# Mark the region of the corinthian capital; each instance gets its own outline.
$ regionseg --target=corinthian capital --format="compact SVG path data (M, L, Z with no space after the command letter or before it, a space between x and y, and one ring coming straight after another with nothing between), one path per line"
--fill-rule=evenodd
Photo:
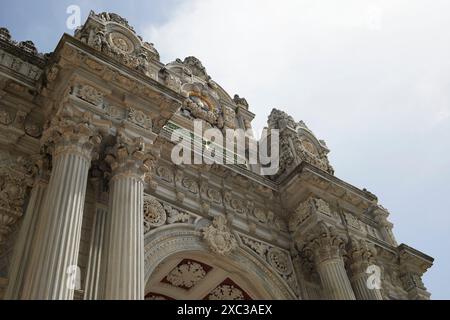
M323 222L319 222L316 226L310 229L304 240L299 247L306 255L314 259L317 264L327 260L342 258L345 248L346 241L345 237L338 232L334 227L330 226Z
M349 243L347 254L349 261L349 266L351 271L354 276L361 273L366 273L367 267L374 263L377 252L374 246L370 243L364 240L352 239Z
M156 158L155 155L155 150L149 149L149 146L145 144L142 137L130 137L125 133L125 129L121 128L118 128L116 139L116 143L112 147L107 148L106 153L105 161L110 165L112 173L112 179L122 176L134 176L141 180L150 179L151 175L154 171Z
M72 117L65 115L58 115L53 118L43 133L41 141L42 147L54 157L67 153L77 154L90 160L98 155L96 147L100 144L102 139L100 135L92 124L92 115L86 112L80 117Z

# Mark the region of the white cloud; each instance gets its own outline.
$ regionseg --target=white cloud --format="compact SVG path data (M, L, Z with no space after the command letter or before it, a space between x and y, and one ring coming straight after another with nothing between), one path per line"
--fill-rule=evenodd
M194 0L180 3L163 25L148 25L143 36L155 44L165 62L191 55L199 57L212 77L232 95L236 93L246 97L256 115L255 127L262 128L272 107L284 109L298 120L303 119L319 138L324 138L332 150L331 159L339 176L357 185L362 184L378 194L381 201L391 209L393 221L398 222L395 232L401 240L405 240L430 254L441 254L427 229L421 232L423 211L417 208L429 208L428 219L437 223L450 223L440 192L434 192L435 187L448 188L444 182L449 180L450 152L449 148L450 130L450 18L450 2L444 0L424 1L415 0L349 1L272 1L250 0L242 1ZM441 259L428 278L434 285L450 258ZM450 240L450 236L441 234L441 238ZM439 292L439 287L431 287L432 291ZM418 202L417 206L411 205L411 201Z

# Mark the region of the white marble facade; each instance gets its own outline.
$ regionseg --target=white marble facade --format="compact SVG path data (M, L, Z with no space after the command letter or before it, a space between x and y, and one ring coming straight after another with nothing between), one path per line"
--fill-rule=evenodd
M280 130L280 170L273 176L258 176L249 165L175 165L171 160L170 131L177 127L188 129L193 119L201 119L207 126L219 129L249 129L254 116L244 98L229 95L210 77L200 61L193 56L163 65L155 47L138 36L126 20L116 14L91 12L85 24L73 36L63 35L53 53L39 54L31 41L15 42L6 28L0 28L0 298L9 299L394 299L427 299L431 297L420 278L433 263L432 258L404 244L398 245L393 234L388 211L379 204L376 196L365 189L361 190L337 178L327 156L329 150L324 141L317 138L302 121L298 122L282 111L274 109L268 118L268 128Z

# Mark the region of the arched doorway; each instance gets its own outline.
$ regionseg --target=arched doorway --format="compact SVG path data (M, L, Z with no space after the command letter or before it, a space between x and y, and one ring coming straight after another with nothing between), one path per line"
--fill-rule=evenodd
M240 246L226 257L211 253L208 247L202 238L201 232L193 225L180 224L162 226L146 234L145 239L145 247L146 299L153 299L197 300L206 299L221 299L225 300L236 299L263 299L295 299L295 295L285 282L270 268L254 255Z

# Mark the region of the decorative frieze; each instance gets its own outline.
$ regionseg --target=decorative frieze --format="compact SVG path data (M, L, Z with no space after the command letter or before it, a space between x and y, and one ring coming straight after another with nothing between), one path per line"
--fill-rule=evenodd
M141 127L145 129L152 130L152 121L150 117L143 111L133 108L129 107L131 108L128 108L128 120L134 124Z
M310 216L316 215L320 220L320 215L324 215L324 216L332 218L334 215L328 203L322 199L313 197L311 196L306 200L301 203L300 204L291 216L289 222L289 230L294 233Z
M10 70L20 74L20 75L24 76L33 81L37 81L43 73L42 69L37 66L27 62L18 57L3 50L0 50L0 65L4 67L9 68ZM25 46L22 47L25 48Z
M75 87L74 88L73 94L74 94L79 98L93 105L101 108L103 107L104 95L102 92L90 85L86 84L80 84Z

